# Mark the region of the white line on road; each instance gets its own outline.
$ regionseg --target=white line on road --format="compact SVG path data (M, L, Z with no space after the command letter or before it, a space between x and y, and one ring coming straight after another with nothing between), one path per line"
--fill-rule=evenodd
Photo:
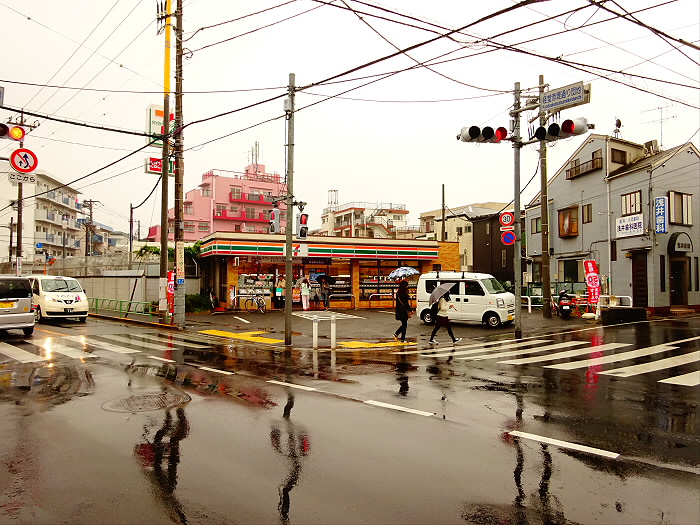
M141 351L137 350L130 349L118 346L110 343L99 341L90 340L86 340L84 336L66 336L62 339L64 339L76 342L83 344L86 344L118 353L123 354L141 353Z
M171 338L172 337L166 338L160 337L156 335L144 334L133 334L137 337L162 343L166 345L171 343L180 347L183 347L199 349L210 348L210 345L204 345L192 343L185 341L177 339ZM169 350L174 348L168 347Z
M201 370L230 375L234 375L235 373L233 372L222 370L207 367L201 366L198 368Z
M640 374L662 370L700 361L700 351L696 351L676 356L662 359L651 362L619 368L607 371L599 372L603 375L610 375L618 377L629 377Z
M367 400L363 402L369 405L401 411L418 415L427 416L433 416L434 413L422 411L400 406L377 401Z
M518 431L512 431L508 433L514 437L519 437L553 445L563 448L585 452L613 459L617 459L619 457L619 453L612 452L564 441L554 439Z
M658 353L667 352L679 348L674 346L669 346L666 344L662 344L640 349L607 356L571 362L544 366L548 368L568 370L598 365L603 364L607 364L646 356Z
M534 344L547 343L552 342L548 340L530 340L495 346L475 345L478 347L468 350L448 351L444 353L434 355L434 357L443 357L462 356L476 354L484 354L488 355L489 352L499 352L502 350L506 350ZM432 355L432 353L423 353L420 355L427 356ZM494 357L502 354L492 354Z
M269 380L266 382L279 385L289 387L295 388L308 391L316 391L317 389L313 387L309 387L290 383L273 380Z
M38 362L47 361L45 358L18 348L3 342L0 342L0 353L1 353L13 359L22 363Z
M549 345L537 347L494 354L490 354L478 356L458 358L458 359L471 360L482 360L509 357L526 354L529 354L541 352L546 352L562 348L566 348L579 345L585 345L589 343L583 341L569 341L567 342L557 343Z
M64 355L68 357L80 359L91 358L97 358L97 356L88 352L63 345L52 341L50 344L46 343L40 347L46 352L57 353Z
M251 323L250 321L238 316L234 316L234 318L242 322L249 324Z
M502 361L498 362L502 364L519 365L540 362L558 360L596 352L600 352L617 349L622 347L629 346L629 344L623 343L610 343L602 345L594 346L581 349L572 350L539 356Z
M696 386L700 385L700 370L688 373L658 381L662 383L672 384L684 386Z

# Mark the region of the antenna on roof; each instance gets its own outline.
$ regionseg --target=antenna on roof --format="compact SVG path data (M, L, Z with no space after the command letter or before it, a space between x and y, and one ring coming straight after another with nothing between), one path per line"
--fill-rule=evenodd
M622 127L622 123L620 119L616 117L615 122L615 128L613 131L613 135L615 138L619 138L620 132L620 128Z
M663 121L677 118L677 116L675 115L667 117L664 117L663 114L664 109L667 109L673 106L671 105L665 105L667 106L654 108L646 110L642 112L657 111L657 109L660 113L660 116L658 120L655 120L642 123L642 124L653 123L660 123L660 132L659 147L663 149Z

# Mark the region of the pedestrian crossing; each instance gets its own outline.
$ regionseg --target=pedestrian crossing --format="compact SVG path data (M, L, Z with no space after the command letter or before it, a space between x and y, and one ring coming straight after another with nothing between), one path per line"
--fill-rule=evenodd
M617 342L593 345L586 341L568 341L556 343L550 340L535 339L512 342L478 343L432 351L396 352L397 354L418 353L427 357L449 357L459 361L474 362L492 360L501 365L521 366L526 365L540 365L544 368L568 371L610 365L610 369L597 371L598 374L613 377L626 378L648 373L668 371L673 374L676 368L688 365L700 366L700 350L689 351L683 344L700 341L700 336L685 339L634 349L630 343ZM660 380L660 383L685 386L700 386L700 369L687 373L683 373ZM646 362L624 365L630 361L640 359Z

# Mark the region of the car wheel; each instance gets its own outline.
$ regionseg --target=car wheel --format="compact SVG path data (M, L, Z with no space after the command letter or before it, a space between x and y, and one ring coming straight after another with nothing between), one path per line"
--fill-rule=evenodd
M30 336L33 334L34 328L35 327L32 327L28 328L23 328L23 332L25 336Z
M37 306L35 310L35 321L36 323L40 323L44 322L44 318L41 312L41 310L39 306Z
M497 314L493 312L490 312L484 315L484 322L490 327L495 328L500 326L501 322L500 318Z
M435 319L433 319L433 317L430 311L430 309L425 309L421 314L421 319L424 323L426 325L432 325L435 323Z

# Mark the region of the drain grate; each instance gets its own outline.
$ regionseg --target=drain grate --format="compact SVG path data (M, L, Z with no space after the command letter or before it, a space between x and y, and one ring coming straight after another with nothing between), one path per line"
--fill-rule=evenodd
M142 394L134 395L106 402L102 406L104 410L119 412L137 412L157 410L175 407L192 400L187 394L158 393L156 394Z
M358 364L344 365L339 367L339 371L340 370L347 373L362 373L385 372L394 370L394 366L389 364L371 363L367 363L363 364Z

